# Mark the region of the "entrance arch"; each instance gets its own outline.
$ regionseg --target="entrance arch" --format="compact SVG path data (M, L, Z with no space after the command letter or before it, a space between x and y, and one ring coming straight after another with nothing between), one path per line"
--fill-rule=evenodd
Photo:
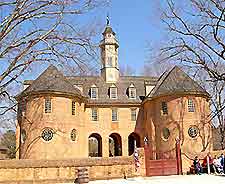
M89 156L92 157L102 157L102 138L99 134L95 133L93 133L89 136L88 140L89 152Z
M136 147L140 147L140 136L137 134L133 132L134 133L131 133L128 137L128 150L129 156L133 154L135 147L136 145Z
M112 133L111 135L110 133L109 140L109 155L110 157L115 156L122 156L122 142L121 137L120 135L116 133Z

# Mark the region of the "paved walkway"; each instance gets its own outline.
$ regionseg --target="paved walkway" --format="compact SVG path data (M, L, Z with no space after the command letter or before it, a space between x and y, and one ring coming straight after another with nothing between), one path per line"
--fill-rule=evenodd
M126 180L124 179L104 180L92 181L88 183L93 184L225 184L225 176L219 176L203 174L204 175L192 175L176 176L178 175L171 176L167 176L151 177L147 177L143 178L143 177L134 178L130 178Z

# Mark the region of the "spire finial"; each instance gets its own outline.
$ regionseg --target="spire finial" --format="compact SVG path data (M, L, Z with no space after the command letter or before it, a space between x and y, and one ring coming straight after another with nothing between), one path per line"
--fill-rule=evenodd
M107 25L108 27L110 23L109 15L107 12L107 19L106 17Z

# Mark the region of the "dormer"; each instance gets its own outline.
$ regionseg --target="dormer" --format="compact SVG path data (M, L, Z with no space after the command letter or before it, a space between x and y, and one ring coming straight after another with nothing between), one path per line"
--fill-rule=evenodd
M131 84L130 85L128 89L128 93L129 99L136 99L136 89L133 83Z
M91 99L98 99L98 87L94 84L93 84L90 89L90 95Z
M109 93L110 99L117 99L118 98L117 89L116 85L114 84L112 84L109 89Z

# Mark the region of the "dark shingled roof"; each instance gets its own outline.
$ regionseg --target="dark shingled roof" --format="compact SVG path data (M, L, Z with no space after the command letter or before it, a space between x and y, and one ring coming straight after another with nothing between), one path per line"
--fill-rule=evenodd
M147 95L147 99L149 99L167 95L176 94L201 94L206 96L210 96L207 92L185 73L178 67L174 67L173 69L168 72L163 73L160 78L153 77L137 76L120 76L119 80L114 84L117 88L118 94L117 93L118 99L110 99L109 94L109 90L113 83L106 83L101 76L69 76L65 77L63 74L58 71L56 67L51 66L41 74L36 80L26 82L31 85L18 96L20 97L31 93L52 92L57 92L65 94L74 95L81 97L87 97L87 105L103 105L107 104L140 105L145 97L145 85L155 86L151 92ZM93 85L98 88L98 99L90 99L90 90ZM128 90L130 85L133 85L136 89L136 99L130 99L128 95Z
M173 68L168 72L168 71L163 73L159 79L156 86L155 87L148 95L147 97L149 98L153 98L166 95L177 94L202 94L208 96L209 96L205 89L204 89L196 82L192 79L183 71L180 68L176 66Z
M58 71L56 67L52 65L50 65L37 79L32 82L30 86L23 91L18 97L23 96L25 96L31 93L53 92L59 93L63 93L71 95L80 96L82 96L80 90L76 88L64 77L62 73Z
M156 85L156 82L158 78L154 77L129 76L120 76L120 77L117 83L115 83L118 93L118 99L110 99L109 94L109 89L112 84L110 83L106 83L102 77L98 76L72 76L67 78L72 84L77 85L82 85L84 95L90 97L90 89L92 85L96 85L97 88L98 86L98 99L90 99L89 97L88 103L89 105L94 104L140 104L142 100L145 96L145 82L148 82L149 85ZM128 93L128 89L131 84L133 84L136 89L137 97L136 99L129 99Z

